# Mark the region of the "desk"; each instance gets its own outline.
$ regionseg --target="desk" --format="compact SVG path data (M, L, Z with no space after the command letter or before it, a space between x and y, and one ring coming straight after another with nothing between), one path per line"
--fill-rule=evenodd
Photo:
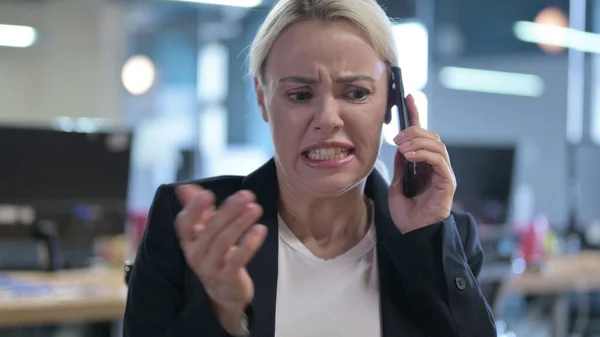
M541 272L537 272L527 271L510 279L507 288L508 292L515 292L532 295L554 294L575 291L593 291L600 290L600 252L590 251L584 251L577 255L563 256L556 256L549 259L544 265Z
M600 291L600 252L590 251L584 251L577 255L561 256L555 256L548 259L540 272L528 271L507 279L505 293L518 293L526 295L550 295L553 300L553 306L552 337L563 337L568 336L569 322L569 311L567 295L572 292L585 294L595 291Z
M90 322L109 321L117 321L123 318L127 292L122 270L88 269L90 270L77 270L61 271L53 273L35 272L12 272L4 274L0 280L0 327L9 327L48 324L82 321ZM5 290L7 280L21 286L21 284L34 287L38 292L32 295L18 295L10 294Z

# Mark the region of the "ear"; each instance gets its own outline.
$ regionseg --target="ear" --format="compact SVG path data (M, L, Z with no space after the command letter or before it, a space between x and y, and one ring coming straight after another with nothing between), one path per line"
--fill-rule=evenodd
M261 86L259 79L255 75L254 80L254 85L257 98L257 102L261 110L261 114L264 121L268 123L268 116L266 108L265 101L264 91L262 87Z

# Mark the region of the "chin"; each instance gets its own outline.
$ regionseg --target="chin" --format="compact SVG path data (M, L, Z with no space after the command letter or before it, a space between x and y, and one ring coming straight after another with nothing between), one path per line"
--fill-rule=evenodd
M366 177L359 177L355 174L351 174L348 172L341 172L337 173L324 175L310 175L301 180L306 189L320 197L334 197L343 194L359 184Z
M354 160L340 167L315 167L307 164L305 160L299 160L286 167L294 169L288 171L284 169L283 162L276 157L276 161L283 172L281 172L287 181L296 187L295 189L302 190L306 193L319 198L325 198L338 196L350 190L363 182L371 171L371 167L368 167L359 160Z

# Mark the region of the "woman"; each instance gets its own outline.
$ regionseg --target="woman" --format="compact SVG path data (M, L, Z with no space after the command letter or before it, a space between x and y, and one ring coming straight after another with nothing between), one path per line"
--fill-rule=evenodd
M161 185L156 194L147 228L131 274L124 326L126 336L187 336L368 337L379 336L490 337L496 335L493 318L476 281L483 260L472 216L450 212L456 182L445 147L435 133L420 128L417 109L411 96L406 99L412 126L398 135L394 177L390 187L373 168L382 142L382 125L386 119L389 67L398 63L390 21L374 0L281 0L275 5L258 32L250 52L250 66L263 119L270 125L276 156L248 177L219 177L178 185ZM409 161L429 164L433 171L427 188L415 198L405 198L401 188L403 155Z

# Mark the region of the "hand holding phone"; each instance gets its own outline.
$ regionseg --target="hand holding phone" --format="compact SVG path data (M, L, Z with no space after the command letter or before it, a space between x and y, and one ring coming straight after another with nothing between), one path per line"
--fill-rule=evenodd
M391 110L393 106L397 107L398 120L399 124L399 131L401 132L411 126L410 120L406 103L401 70L399 67L391 67L390 79L389 83L390 87L388 92L389 108L388 114L391 116ZM429 170L421 164L408 161L405 157L402 157L403 163L403 192L406 197L412 198L419 194L426 186L430 178Z
M388 191L388 204L391 217L399 230L403 234L431 225L440 223L450 216L454 193L456 189L456 179L452 170L449 157L445 146L436 132L422 128L417 107L412 96L405 97L400 68L392 67L390 74L388 104L385 119L385 123L390 123L392 119L393 106L397 107L398 120L401 136L395 138L394 142L397 146L394 158L394 175L393 182Z

